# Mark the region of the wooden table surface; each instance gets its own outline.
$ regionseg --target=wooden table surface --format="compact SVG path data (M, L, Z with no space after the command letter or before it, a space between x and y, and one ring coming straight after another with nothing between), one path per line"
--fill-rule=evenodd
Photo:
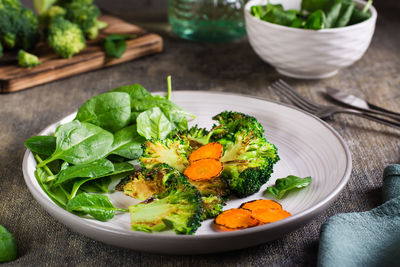
M251 248L220 254L192 256L171 256L143 253L107 245L71 231L52 217L34 200L24 182L21 167L25 139L36 134L48 125L75 111L86 99L121 85L139 83L151 91L166 90L165 79L168 74L173 75L173 90L204 90L243 93L280 101L286 101L267 89L268 85L282 76L256 56L246 40L220 45L191 43L174 37L162 27L158 32L164 37L165 49L163 53L116 66L96 71L10 94L0 95L0 223L15 235L19 247L17 260L4 265L44 265L55 266L64 265L101 266L105 265L176 266L315 266L317 259L318 241L321 224L330 216L337 213L369 210L381 203L382 171L387 164L400 162L400 132L351 115L338 115L329 123L340 133L351 149L353 160L353 168L350 181L333 205L310 223L278 240ZM374 103L400 112L400 3L394 0L376 1L376 6L379 14L376 31L371 45L364 57L352 66L342 70L335 77L317 81L307 81L284 78L303 94L319 102L327 102L318 92L330 85L362 97Z

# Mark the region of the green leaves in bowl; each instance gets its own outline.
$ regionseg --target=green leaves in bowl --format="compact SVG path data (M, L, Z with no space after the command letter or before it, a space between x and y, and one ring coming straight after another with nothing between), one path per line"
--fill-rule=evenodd
M343 27L361 22L371 17L369 10L372 4L372 0L369 0L362 10L355 7L355 3L351 0L302 0L301 6L301 10L292 10L294 9L285 10L281 4L272 4L251 6L250 10L251 14L257 18L272 23L295 28L299 28L319 30L322 29Z

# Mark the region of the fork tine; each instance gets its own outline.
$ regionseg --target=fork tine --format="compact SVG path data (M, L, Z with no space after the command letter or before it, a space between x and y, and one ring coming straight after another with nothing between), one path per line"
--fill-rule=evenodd
M285 90L286 88L286 92L290 93L304 103L309 105L310 106L315 110L317 110L321 107L312 101L306 98L300 94L291 86L281 79L279 79L276 83L283 87Z
M282 95L286 97L288 99L296 106L306 111L311 113L315 113L316 111L316 107L315 109L314 105L310 105L307 101L303 101L303 98L297 97L299 96L293 93L293 92L277 82L274 82L270 87L274 89Z
M314 113L314 110L310 108L311 107L307 105L302 102L299 102L297 98L295 98L291 95L286 92L287 91L283 89L282 90L280 86L279 88L275 83L268 87L270 90L272 89L276 92L288 99L293 105L299 107L299 108L311 113Z

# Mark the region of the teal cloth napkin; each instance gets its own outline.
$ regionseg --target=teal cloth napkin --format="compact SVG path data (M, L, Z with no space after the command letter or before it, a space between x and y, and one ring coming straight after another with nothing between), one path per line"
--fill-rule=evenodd
M383 190L383 197L386 202L378 207L366 212L348 213L335 215L328 219L323 225L321 231L318 258L318 266L324 267L337 266L343 267L352 266L360 267L377 266L381 267L386 266L400 266L400 163L387 166L384 171Z

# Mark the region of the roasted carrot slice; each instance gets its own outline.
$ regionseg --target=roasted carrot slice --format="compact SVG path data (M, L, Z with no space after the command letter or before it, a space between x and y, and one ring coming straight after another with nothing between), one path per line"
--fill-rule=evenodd
M222 156L223 152L223 147L220 143L214 142L212 142L201 147L192 152L189 157L189 161L192 162L203 159L207 159L208 158L219 160Z
M264 199L258 199L260 200L255 200L247 202L244 203L240 205L240 208L252 211L259 209L267 209L278 210L282 210L282 205L277 202L272 200Z
M262 224L270 223L281 220L290 216L292 215L288 212L284 210L263 209L262 209L259 209L251 211L251 217L257 220Z
M202 159L193 162L185 169L184 174L189 180L197 181L204 180L209 180L218 177L221 173L223 169L223 166L221 162L215 159Z
M216 217L214 221L215 225L220 229L226 231L232 231L251 227L255 226L259 224L259 221L253 218L252 219L251 213L250 211L242 209L237 209L233 208L235 209L230 209L223 212Z

